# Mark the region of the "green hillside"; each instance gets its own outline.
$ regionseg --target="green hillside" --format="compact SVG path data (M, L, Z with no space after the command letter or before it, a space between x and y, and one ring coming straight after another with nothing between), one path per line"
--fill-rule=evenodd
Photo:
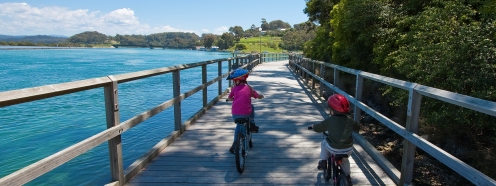
M247 49L241 50L241 52L246 53L257 53L261 51L263 52L267 51L268 52L284 52L283 49L279 48L279 43L281 43L281 37L275 37L261 36L263 37L242 38L240 40L236 45L241 44L245 45ZM233 51L235 50L235 46L228 48L229 51Z

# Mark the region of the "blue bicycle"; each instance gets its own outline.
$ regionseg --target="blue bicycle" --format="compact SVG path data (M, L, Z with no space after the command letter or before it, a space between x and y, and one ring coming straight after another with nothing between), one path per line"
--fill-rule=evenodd
M251 149L252 147L252 136L250 130L250 122L249 118L237 118L234 122L238 125L242 125L242 127L240 131L238 131L237 137L235 140L234 146L234 150L236 166L237 170L240 174L243 173L245 165L245 160L250 147Z

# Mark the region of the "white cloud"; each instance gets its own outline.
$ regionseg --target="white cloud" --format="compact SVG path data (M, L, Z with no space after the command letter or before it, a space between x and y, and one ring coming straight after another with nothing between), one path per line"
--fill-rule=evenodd
M221 26L223 27L216 28L214 34L221 35L226 32L228 32L229 28L225 26Z
M148 24L140 23L133 10L129 8L123 8L115 10L105 14L98 11L91 11L84 9L71 10L61 7L33 7L25 3L0 3L0 34L11 35L25 35L48 34L53 34L71 36L86 31L97 31L108 35L123 34L147 34L163 32L194 32L196 31L174 28L169 25L151 28Z

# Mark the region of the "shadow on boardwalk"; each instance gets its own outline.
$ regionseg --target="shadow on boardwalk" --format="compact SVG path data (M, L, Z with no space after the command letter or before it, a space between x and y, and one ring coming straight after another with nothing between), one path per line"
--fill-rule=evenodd
M306 130L308 126L322 120L327 116L326 111L322 106L322 100L314 96L304 88L305 86L287 67L288 61L264 63L256 67L248 79L253 88L267 97L261 100L254 100L253 103L256 109L256 122L260 127L260 132L253 135L253 147L248 153L244 174L237 173L233 155L227 152L233 141L234 124L230 112L230 102L220 102L215 105L181 136L177 139L126 185L255 185L333 185L324 179L320 171L316 169L320 151L320 142L323 138L321 134ZM392 181L366 153L360 146L355 144L355 149L350 160L351 164L352 178L353 185L395 185Z

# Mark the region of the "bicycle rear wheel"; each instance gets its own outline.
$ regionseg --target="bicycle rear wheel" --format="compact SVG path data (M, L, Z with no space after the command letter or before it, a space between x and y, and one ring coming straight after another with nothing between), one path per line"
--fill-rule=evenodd
M237 138L235 142L235 158L237 171L240 173L243 173L244 169L245 159L245 151L244 138L245 138L242 132L238 132Z

